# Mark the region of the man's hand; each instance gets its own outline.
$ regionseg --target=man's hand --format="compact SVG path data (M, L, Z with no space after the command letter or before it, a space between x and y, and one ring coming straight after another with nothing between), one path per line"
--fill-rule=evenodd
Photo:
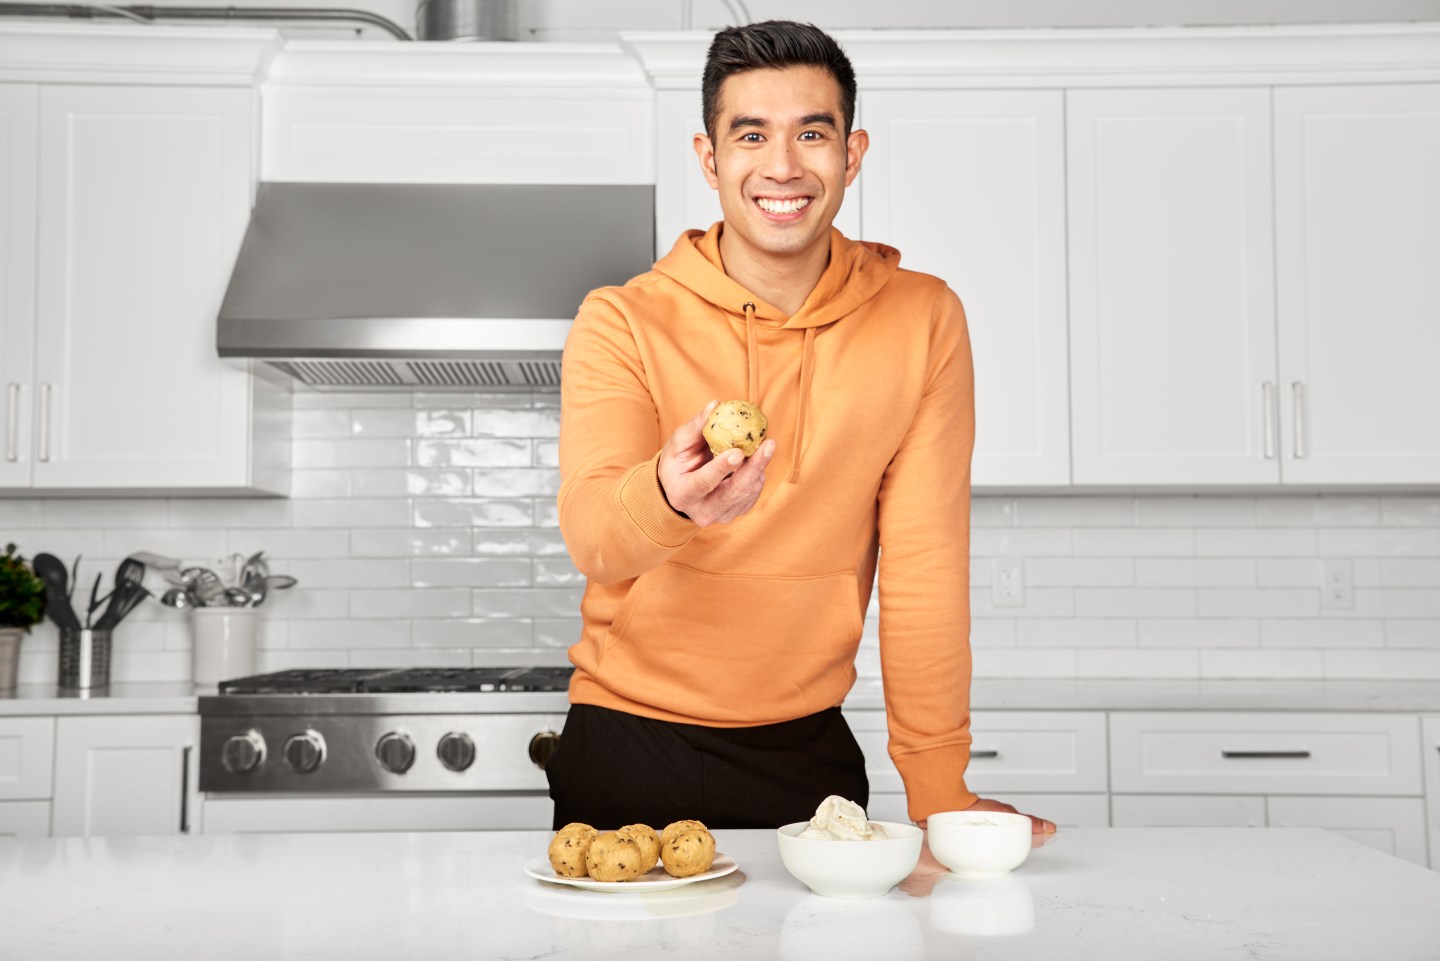
M1013 806L994 799L977 798L976 802L966 809L970 811L987 811L1020 814ZM1054 834L1056 830L1056 824L1033 815L1024 815L1031 818L1032 824L1032 834L1036 835L1045 834Z
M743 515L756 503L764 485L765 471L775 451L775 440L767 440L748 459L736 448L712 457L702 431L705 420L718 403L712 400L702 411L675 431L662 449L658 465L659 482L671 507L702 527L731 521Z

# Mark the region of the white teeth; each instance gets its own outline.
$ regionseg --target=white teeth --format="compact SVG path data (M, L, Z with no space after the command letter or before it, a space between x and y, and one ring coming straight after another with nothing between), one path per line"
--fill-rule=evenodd
M787 200L776 200L758 197L755 203L767 212L783 214L796 212L810 204L810 199L801 197Z

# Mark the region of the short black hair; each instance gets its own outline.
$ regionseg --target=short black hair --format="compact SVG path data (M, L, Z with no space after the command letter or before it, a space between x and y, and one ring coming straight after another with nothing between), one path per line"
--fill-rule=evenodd
M732 75L758 69L813 66L826 70L836 81L839 88L845 135L849 135L853 124L857 91L854 70L848 58L834 39L814 25L782 20L772 20L741 26L729 27L716 34L709 48L702 78L702 107L706 133L713 139L718 118L720 90L725 79Z

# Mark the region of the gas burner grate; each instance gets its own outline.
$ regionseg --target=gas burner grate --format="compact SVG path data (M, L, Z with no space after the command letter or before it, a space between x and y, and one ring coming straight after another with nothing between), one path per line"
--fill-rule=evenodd
M464 693L511 692L555 692L567 690L573 667L500 668L474 667L468 668L351 669L295 669L225 681L219 684L220 694L294 694L458 692Z

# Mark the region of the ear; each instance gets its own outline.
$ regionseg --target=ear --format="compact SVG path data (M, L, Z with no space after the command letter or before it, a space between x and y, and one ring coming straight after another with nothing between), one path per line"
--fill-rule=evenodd
M862 159L869 146L869 139L868 134L864 129L852 131L848 138L846 147L847 157L845 176L845 187L851 186L860 171Z
M718 178L716 170L714 146L709 136L703 133L696 133L693 139L693 147L700 164L702 174L711 188L718 190Z

